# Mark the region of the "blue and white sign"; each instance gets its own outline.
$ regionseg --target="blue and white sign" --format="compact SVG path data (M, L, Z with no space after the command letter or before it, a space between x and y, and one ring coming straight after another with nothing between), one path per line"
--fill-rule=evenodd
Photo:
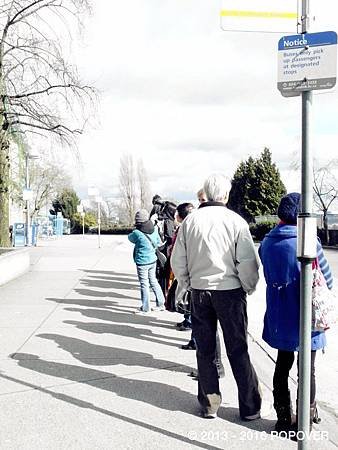
M299 95L302 91L333 88L336 83L337 61L337 33L330 30L329 32L309 33L282 37L279 41L278 46L278 78L277 87L283 96L294 96Z

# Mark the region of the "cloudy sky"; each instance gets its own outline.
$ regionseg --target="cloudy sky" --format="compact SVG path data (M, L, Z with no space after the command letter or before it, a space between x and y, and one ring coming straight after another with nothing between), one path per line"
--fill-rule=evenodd
M240 161L251 155L258 156L265 146L269 147L282 175L283 180L289 190L300 189L300 175L290 169L290 164L300 160L301 105L299 97L283 98L277 89L277 43L282 34L235 33L221 30L220 23L221 0L93 0L93 13L86 23L86 29L75 55L83 80L95 85L101 91L101 100L95 125L81 138L79 147L82 161L82 169L74 172L74 184L84 196L88 185L97 185L105 196L116 196L118 191L119 157L125 152L141 157L148 172L153 192L179 200L192 199L207 175L213 172L223 172L231 177ZM324 163L337 156L338 140L338 92L334 90L315 93L312 111L312 147L314 155ZM338 30L338 9L336 0L312 0L313 6L321 5L314 31Z

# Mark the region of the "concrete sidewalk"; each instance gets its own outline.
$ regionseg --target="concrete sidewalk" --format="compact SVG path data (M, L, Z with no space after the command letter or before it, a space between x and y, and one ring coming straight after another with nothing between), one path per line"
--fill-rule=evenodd
M138 285L134 265L131 260L132 248L125 236L102 236L103 248L97 249L97 236L65 236L62 240L41 242L39 247L31 249L32 270L22 277L0 288L0 354L1 360L0 379L0 449L145 449L162 448L183 449L254 448L285 449L298 447L295 443L271 434L276 419L273 410L267 418L251 422L241 422L238 416L237 391L224 351L223 356L227 376L220 381L223 401L217 420L207 420L199 417L196 396L197 384L188 374L196 367L195 352L182 350L178 347L189 340L189 334L175 330L174 324L181 319L180 315L167 312L153 312L150 317L132 314L140 305ZM262 345L260 337L264 304L264 286L262 282L256 294L249 299L250 349L253 363L258 373L265 398L271 400L271 388L273 368L273 353ZM337 401L337 382L319 372L322 362L318 361L318 396L323 424L315 426L311 448L336 448L338 444L337 419L335 412ZM323 402L321 396L326 393L328 398ZM334 362L330 368L335 373Z

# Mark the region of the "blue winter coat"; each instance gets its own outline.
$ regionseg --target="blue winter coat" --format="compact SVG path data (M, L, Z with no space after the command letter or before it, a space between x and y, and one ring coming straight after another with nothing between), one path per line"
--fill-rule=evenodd
M157 261L157 258L154 247L144 233L137 229L128 235L129 241L135 244L134 253L133 252L134 262L138 265L146 265L151 264ZM150 234L147 234L157 248L161 243L157 228Z
M264 275L267 284L266 291L266 310L264 319L263 340L268 343L271 347L281 350L292 351L298 351L299 347L300 290L300 264L297 259L296 255L297 235L297 227L294 225L279 224L266 235L259 249L259 254L263 265ZM326 344L325 332L312 332L311 349L316 350L323 348Z

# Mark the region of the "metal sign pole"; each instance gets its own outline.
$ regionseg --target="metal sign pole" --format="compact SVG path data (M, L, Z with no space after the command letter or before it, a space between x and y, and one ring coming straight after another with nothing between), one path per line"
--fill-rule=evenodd
M98 205L98 248L101 248L101 233L100 235L101 229L100 231L101 225L101 203L99 200Z
M298 449L306 450L309 449L310 441L309 437L310 429L310 387L311 345L312 303L311 299L312 293L312 259L304 255L300 258L301 264L300 297L300 334L299 367L298 402ZM312 237L307 226L307 221L311 220L312 206L312 188L313 176L309 142L310 126L309 120L312 101L312 91L304 91L302 94L302 175L301 182L302 204L300 219L304 223L302 236L297 235L303 250L308 245L308 241L316 237ZM307 33L309 26L309 0L302 0L302 33Z
M26 208L26 215L25 220L26 224L25 231L25 246L29 246L29 229L30 225L29 214L30 214L29 209L29 200L27 197L25 206ZM26 149L25 158L25 186L27 192L29 188L29 155L27 150Z

